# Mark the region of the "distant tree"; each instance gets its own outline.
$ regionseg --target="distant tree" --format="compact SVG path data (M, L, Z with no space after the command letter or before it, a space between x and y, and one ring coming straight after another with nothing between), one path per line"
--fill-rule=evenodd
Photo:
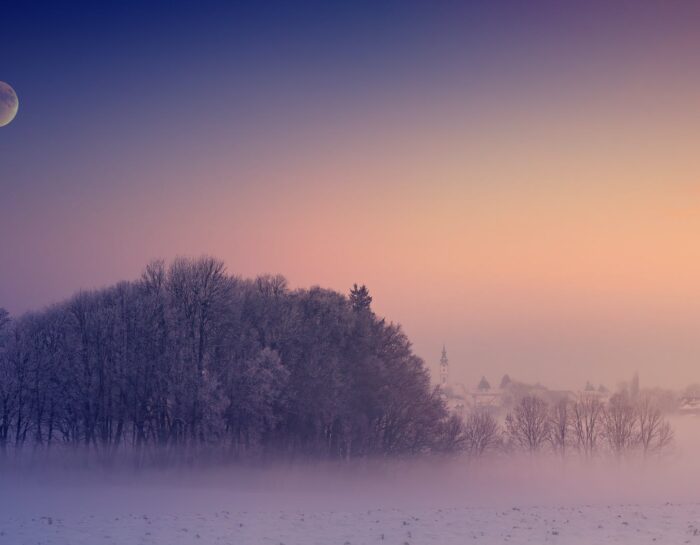
M645 457L662 452L669 447L673 440L673 431L669 423L663 416L661 409L651 396L647 394L640 397L636 404L636 412L638 425L636 441L638 442Z
M357 312L364 311L369 311L372 300L372 298L369 294L369 291L365 285L358 286L357 284L354 284L350 292L350 299L353 310Z
M475 457L480 457L497 446L499 442L501 433L497 422L493 415L487 410L479 408L474 408L469 413L464 423L464 448L469 455Z
M483 375L477 387L480 391L486 391L490 390L491 387L489 383Z
M532 453L539 452L550 434L549 412L547 402L536 396L526 395L506 418L506 430L511 442Z
M572 440L571 422L572 418L571 411L571 402L566 398L561 398L550 406L549 423L549 438L553 451L562 457L566 456L568 448Z
M448 453L457 453L465 450L466 446L465 426L464 422L460 416L456 414L452 414L442 425L439 434L441 438L439 443L441 452Z
M589 394L582 394L571 407L573 437L575 446L580 453L588 458L592 457L596 452L598 447L601 431L604 406L596 395Z
M0 331L3 331L9 323L10 322L10 318L9 314L4 308L0 307Z
M637 432L637 414L633 405L627 394L619 393L615 393L610 399L602 414L603 432L603 436L612 452L619 457L631 450L634 445Z
M591 392L595 391L595 387L593 385L590 381L587 381L585 386L584 391L589 392Z
M512 381L511 380L508 374L504 374L500 382L500 388L503 389L510 385Z

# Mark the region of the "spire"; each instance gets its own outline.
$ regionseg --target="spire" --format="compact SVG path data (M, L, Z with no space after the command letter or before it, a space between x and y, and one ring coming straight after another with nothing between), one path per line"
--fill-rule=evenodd
M640 388L639 379L639 373L635 372L634 376L633 376L630 388L630 392L633 397L636 397L639 393Z
M447 354L446 349L444 344L443 346L442 353L440 361L440 381L442 386L447 386L449 368Z

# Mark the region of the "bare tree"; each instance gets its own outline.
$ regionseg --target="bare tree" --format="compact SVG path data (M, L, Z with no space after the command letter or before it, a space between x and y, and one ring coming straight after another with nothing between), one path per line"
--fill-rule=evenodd
M452 414L443 424L439 433L441 437L440 446L440 451L447 453L452 453L465 451L467 447L467 443L465 431L465 423L461 417L456 414Z
M604 406L596 395L587 393L581 395L573 405L571 409L572 417L572 427L574 443L578 451L586 457L589 458L594 455L597 449L602 427L602 415Z
M618 458L633 448L637 434L637 413L628 394L624 393L616 393L610 399L603 412L603 435L610 449Z
M641 395L635 407L637 416L638 427L636 439L645 457L655 453L659 453L665 450L671 443L673 439L673 431L668 421L664 418L661 410L650 395Z
M536 396L529 395L522 398L520 402L506 418L506 427L508 435L512 442L532 453L539 452L549 436L548 404L544 400Z
M571 422L572 418L571 411L571 402L566 398L562 398L555 403L550 407L549 422L549 440L554 452L558 454L562 457L566 457L567 449L571 442Z
M469 455L475 457L480 457L497 446L500 439L500 431L498 423L492 414L485 409L479 408L475 408L471 410L464 423L464 448Z

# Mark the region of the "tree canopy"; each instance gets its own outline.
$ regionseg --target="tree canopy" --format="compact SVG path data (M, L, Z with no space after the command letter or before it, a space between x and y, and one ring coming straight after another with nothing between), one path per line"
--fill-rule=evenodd
M177 259L168 266L159 260L148 265L140 279L77 295L52 307L11 320L0 311L0 448L55 448L61 445L81 445L101 452L215 449L232 457L267 452L333 457L418 453L440 449L448 417L443 400L431 386L429 374L400 327L373 315L368 288L355 285L348 296L319 287L291 290L282 276L262 276L250 281L228 274L222 261L207 257L199 259Z

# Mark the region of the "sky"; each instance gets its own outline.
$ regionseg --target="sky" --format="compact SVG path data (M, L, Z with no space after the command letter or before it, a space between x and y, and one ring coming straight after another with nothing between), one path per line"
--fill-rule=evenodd
M0 304L16 315L59 301L78 291L137 277L150 259L208 254L224 259L230 272L244 276L282 272L294 287L321 286L346 291L355 282L368 284L377 313L403 325L417 352L435 370L444 343L451 361L451 379L472 386L484 375L494 384L504 375L561 388L579 388L588 380L611 387L639 372L642 384L679 388L700 380L700 6L693 2L339 2L191 3L179 2L4 3L0 79L15 87L21 106L15 121L0 130Z

